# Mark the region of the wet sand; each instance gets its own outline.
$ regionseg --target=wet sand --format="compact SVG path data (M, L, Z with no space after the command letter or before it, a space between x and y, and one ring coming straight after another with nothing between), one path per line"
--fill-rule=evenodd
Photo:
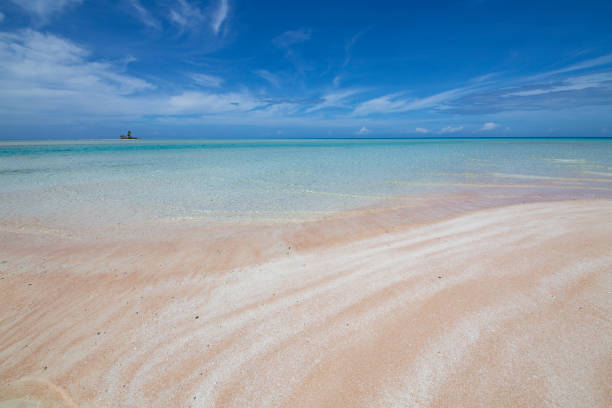
M1 225L0 246L0 406L157 407L271 407L520 406L609 407L612 403L612 199L525 203L509 202L498 208L481 208L464 199L464 206L451 205L415 214L415 208L370 209L322 221L261 226L167 227L130 235L111 230L87 232L83 237L38 225Z

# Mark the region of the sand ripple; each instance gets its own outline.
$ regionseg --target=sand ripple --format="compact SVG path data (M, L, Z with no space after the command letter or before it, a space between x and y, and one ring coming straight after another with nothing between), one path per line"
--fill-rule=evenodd
M38 240L4 231L0 275L0 406L120 407L167 406L195 407L482 406L612 406L612 274L612 201L596 200L517 205L474 212L429 224L325 241L330 233L320 230L321 243L313 245L317 232L304 227L287 236L281 228L250 231L240 241L216 238L207 244L190 234L179 241L157 238L141 243L90 241L76 245L53 241L47 234ZM273 252L255 242L278 245Z

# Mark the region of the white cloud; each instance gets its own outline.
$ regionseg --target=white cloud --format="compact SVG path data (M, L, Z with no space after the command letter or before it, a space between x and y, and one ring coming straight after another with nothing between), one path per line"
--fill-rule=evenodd
M359 92L359 90L353 89L329 93L322 97L323 101L312 107L306 110L306 112L311 112L332 107L346 107L345 101L351 96Z
M414 100L408 103L405 110L415 110L433 107L436 107L447 101L455 98L459 96L465 92L464 88L458 88L432 95L428 97Z
M459 132L463 130L463 126L458 126L454 127L450 126L445 126L447 127L442 128L439 133L443 134L450 133L454 133Z
M343 75L341 74L339 74L335 76L332 82L335 87L338 87L340 84L343 78Z
M188 0L175 0L174 5L170 10L168 17L170 21L179 27L181 33L188 30L196 32L204 27L209 27L212 32L216 36L220 33L229 13L229 5L228 0L218 0L215 4L208 7L204 11Z
M93 60L88 50L64 38L29 30L24 30L14 33L0 33L0 96L0 117L5 122L34 118L51 123L72 123L76 120L96 120L112 118L138 118L144 115L156 115L169 120L174 116L189 115L206 123L236 121L243 123L267 123L285 120L293 122L292 115L303 107L298 103L273 103L257 97L247 91L235 92L185 91L172 95L152 91L156 89L155 85L125 73L123 63L114 64ZM213 88L224 79L206 74L192 74L194 80Z
M220 0L217 8L213 14L211 24L214 33L217 35L221 27L227 16L229 10L228 1L226 0Z
M266 120L277 120L286 119L290 117L300 109L300 105L293 103L284 102L280 103L270 104L262 108L258 106L255 109L248 112L249 120L253 121ZM243 117L245 116L243 113Z
M200 73L194 73L190 75L193 80L199 85L206 87L216 88L221 86L224 81L224 79L220 77L212 75Z
M146 81L123 73L122 68L105 62L89 61L89 51L70 41L51 34L45 34L30 30L23 30L12 33L0 33L0 92L3 96L0 100L0 111L5 114L35 112L68 111L72 108L78 111L98 111L106 109L119 112L124 108L133 109L128 105L123 105L119 100L127 96L154 89L154 85Z
M395 100L399 94L390 94L360 103L354 110L354 114L358 116L363 116L374 113L388 113L401 112L406 107L406 101L402 100Z
M170 10L169 19L179 27L181 31L189 29L193 30L197 29L202 25L206 18L200 9L192 5L186 0L177 0L175 7Z
M499 127L500 125L494 122L487 122L483 124L483 125L480 129L480 131L491 131Z
M170 113L183 114L206 114L232 112L244 112L261 106L265 103L259 101L247 94L243 93L233 93L217 94L205 92L185 92L179 95L169 98L170 109Z
M83 1L81 0L9 0L21 7L27 12L34 16L41 23L45 23L50 19L52 15L60 12L66 7L79 4Z
M158 29L162 28L159 21L155 19L147 9L143 7L139 0L127 0L132 7L140 20L146 25L153 28Z
M311 30L300 29L298 30L290 30L285 32L279 36L274 39L273 42L277 47L286 49L290 47L295 44L307 41L311 38Z
M532 96L546 94L555 92L576 91L591 88L612 88L612 72L603 72L599 73L581 75L568 78L553 86L542 86L537 88L511 92L503 95L506 96Z
M430 133L430 130L425 128L417 127L416 129L415 127L415 132L418 133L424 134L426 133Z
M362 30L355 34L345 46L345 59L342 66L344 68L349 64L351 57L351 50L356 43L359 39L367 30L367 29L363 30Z
M268 71L263 69L259 70L256 70L255 73L256 74L263 79L267 81L271 84L278 88L280 88L280 80L279 76Z
M4 13L0 12L0 23L4 21L5 17Z
M488 73L471 79L470 82L477 83L481 83L486 82L490 80L495 77L499 76L503 74L503 72L491 72L493 73Z
M278 127L282 126L343 127L348 132L354 132L357 128L360 135L369 135L369 129L358 119L347 117L326 117L314 119L303 115L304 109L314 105L306 101L286 99L276 102L248 91L222 92L214 91L223 79L207 73L195 73L188 75L194 80L206 85L210 89L190 90L179 90L171 94L157 88L155 84L129 74L127 64L133 59L128 56L114 63L95 59L88 49L67 39L51 34L28 30L23 30L11 33L0 33L0 120L4 123L24 123L35 120L47 124L69 124L126 119L137 120L146 116L155 116L158 122L218 124L228 123L255 124ZM337 95L327 95L323 102L329 105L340 104L356 90L347 90Z
M310 40L311 36L311 30L299 29L301 30L293 30L287 31L275 38L272 42L275 46L285 51L285 56L295 67L299 72L303 72L311 67L304 63L301 58L299 52L294 48L298 44Z
M534 111L568 109L586 106L603 106L612 104L612 71L608 69L595 72L566 75L562 78L541 78L538 82L525 83L525 78L519 78L514 85L489 89L483 89L455 100L443 107L446 112L463 114L467 113L472 114L484 113L489 114L502 111ZM594 62L581 65L589 68ZM599 62L607 60L599 58Z
M603 65L612 64L612 54L608 54L599 57L587 60L556 70L551 71L531 77L532 79L537 77L548 76L574 71L590 68Z
M77 91L111 91L123 95L154 88L152 84L145 81L122 73L116 68L105 62L88 61L89 52L68 40L49 34L45 34L30 30L24 30L13 33L0 33L0 68L3 72L1 81L3 85L18 89L38 88L61 89Z
M358 130L357 134L362 135L366 135L370 133L370 131L367 127L363 126Z
M400 98L401 93L390 94L363 102L354 109L354 114L358 116L363 116L375 113L393 113L437 107L441 105L445 102L453 99L465 93L465 88L459 88L432 95L426 98L409 100Z

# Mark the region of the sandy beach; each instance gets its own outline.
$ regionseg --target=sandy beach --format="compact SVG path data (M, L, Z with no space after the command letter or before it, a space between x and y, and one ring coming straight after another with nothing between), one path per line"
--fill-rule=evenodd
M455 213L430 210L419 222L397 223L415 213L408 210L365 211L334 219L268 226L166 229L139 235L137 240L98 231L89 231L86 239L41 226L2 226L0 239L0 407L94 407L326 407L523 406L606 407L612 405L612 250L612 200L595 199L514 204L478 209L467 207Z
M441 2L170 0L0 0L0 408L612 408L612 9L612 1L574 2L445 1Z

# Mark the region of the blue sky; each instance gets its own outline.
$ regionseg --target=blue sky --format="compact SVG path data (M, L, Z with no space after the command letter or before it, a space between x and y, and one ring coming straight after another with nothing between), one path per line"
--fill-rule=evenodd
M128 129L143 138L351 137L612 136L612 2L467 0L450 2L333 1L149 0L4 0L0 2L0 138L114 138Z

